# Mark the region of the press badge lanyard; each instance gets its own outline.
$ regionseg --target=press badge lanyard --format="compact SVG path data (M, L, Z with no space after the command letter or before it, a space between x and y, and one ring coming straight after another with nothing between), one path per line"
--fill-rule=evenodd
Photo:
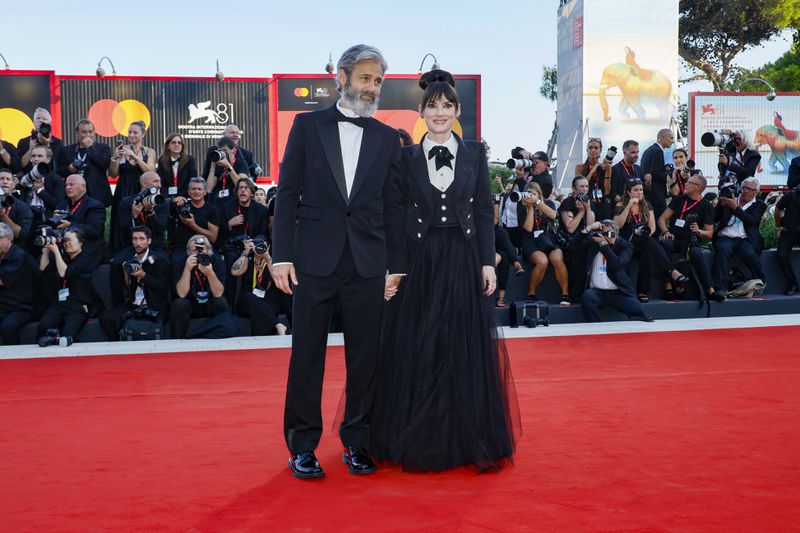
M262 282L265 271L266 271L267 263L266 261L263 261L261 267L254 268L253 273L253 288L261 287Z
M628 175L629 179L633 179L636 178L635 167L631 166L631 169L630 171L624 161L622 161L621 164L627 175ZM633 178L631 178L631 171L633 172Z
M70 215L74 215L75 213L82 203L84 201L85 195L84 195L77 204L74 205L70 210Z
M248 234L249 224L249 219L244 225L244 234ZM237 205L238 215L243 216L241 205Z
M636 224L637 224L640 222L641 218L639 215L631 210L630 214Z
M679 217L681 219L683 219L686 212L689 211L697 205L702 199L702 197L697 200L690 206L687 208L688 201L688 197L685 201Z
M204 292L204 283L200 274L195 269L194 274L195 276L199 285L200 291L198 292Z

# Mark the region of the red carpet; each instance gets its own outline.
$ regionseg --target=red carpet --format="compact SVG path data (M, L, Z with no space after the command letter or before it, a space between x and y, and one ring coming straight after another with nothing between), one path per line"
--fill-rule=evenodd
M514 467L497 474L477 475L466 469L439 474L407 474L389 468L367 477L350 476L341 463L338 439L328 431L317 453L329 477L303 482L290 477L282 434L282 409L288 350L0 361L0 529L4 531L426 531L798 531L800 519L800 327L517 340L508 341L525 430ZM343 386L342 348L330 349L324 404L328 422L332 417Z

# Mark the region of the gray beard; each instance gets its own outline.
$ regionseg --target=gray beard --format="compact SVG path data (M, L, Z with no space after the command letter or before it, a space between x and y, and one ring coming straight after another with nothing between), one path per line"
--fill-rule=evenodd
M347 107L360 117L370 117L377 111L379 104L379 97L376 96L374 102L370 103L361 99L359 94L357 94L349 83L342 89L341 97Z

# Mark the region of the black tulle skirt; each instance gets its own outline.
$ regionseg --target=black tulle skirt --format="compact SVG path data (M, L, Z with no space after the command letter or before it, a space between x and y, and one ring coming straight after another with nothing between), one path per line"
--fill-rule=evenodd
M493 299L482 294L482 277L476 239L466 241L459 228L431 229L422 244L411 243L409 271L396 296L386 307L375 393L375 402L371 420L372 452L377 459L414 471L436 471L473 464L481 471L498 469L511 460L521 431L518 406L506 349L495 321Z

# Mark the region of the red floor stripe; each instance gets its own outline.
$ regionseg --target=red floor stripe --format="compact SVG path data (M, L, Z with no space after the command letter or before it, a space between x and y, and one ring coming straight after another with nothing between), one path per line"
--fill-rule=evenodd
M322 481L302 482L290 477L282 434L282 409L288 350L2 361L0 369L0 531L248 531L283 530L694 531L797 531L800 520L800 353L798 327L756 329L510 340L509 345L525 431L514 467L499 474L478 476L464 469L438 474L407 474L387 468L373 476L357 478L345 473L336 436L327 433L317 452L329 475ZM325 384L323 413L331 420L343 386L342 348L331 348Z

